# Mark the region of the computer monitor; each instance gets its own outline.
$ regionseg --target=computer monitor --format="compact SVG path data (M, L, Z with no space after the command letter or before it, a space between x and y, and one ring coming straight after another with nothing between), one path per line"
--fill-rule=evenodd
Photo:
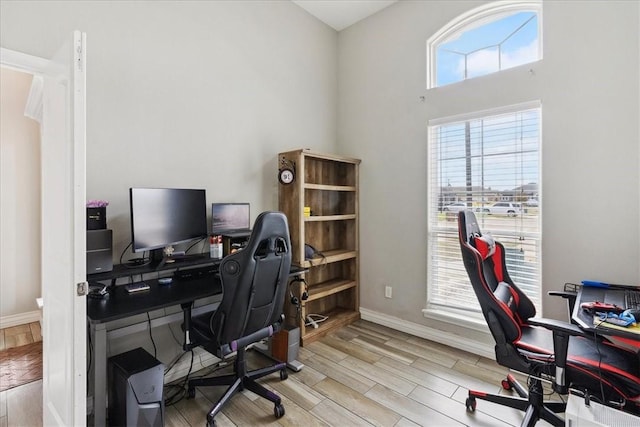
M250 229L250 203L212 203L212 234L220 234L222 235L235 232L248 232Z
M152 251L150 260L163 260L163 250L171 246L207 237L206 200L205 190L199 189L143 188L130 188L130 201L132 248L133 252Z

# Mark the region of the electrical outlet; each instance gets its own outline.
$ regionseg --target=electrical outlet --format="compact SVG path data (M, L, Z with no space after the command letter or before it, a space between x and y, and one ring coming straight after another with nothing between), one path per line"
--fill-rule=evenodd
M385 289L385 297L388 298L392 298L392 287L390 286L386 286Z

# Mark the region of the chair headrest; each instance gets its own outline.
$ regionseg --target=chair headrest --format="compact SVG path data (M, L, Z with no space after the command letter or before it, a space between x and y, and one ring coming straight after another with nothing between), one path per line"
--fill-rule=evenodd
M495 252L495 248L496 246L495 241L489 233L484 235L479 235L473 236L473 244L480 254L483 260L485 260L492 256Z

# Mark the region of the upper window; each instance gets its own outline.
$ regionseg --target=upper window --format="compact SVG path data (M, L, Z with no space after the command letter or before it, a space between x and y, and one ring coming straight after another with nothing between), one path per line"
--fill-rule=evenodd
M492 73L539 60L542 56L541 17L541 3L537 1L514 1L507 4L503 2L492 3L473 10L456 18L427 41L427 68L428 72L427 87L433 88Z

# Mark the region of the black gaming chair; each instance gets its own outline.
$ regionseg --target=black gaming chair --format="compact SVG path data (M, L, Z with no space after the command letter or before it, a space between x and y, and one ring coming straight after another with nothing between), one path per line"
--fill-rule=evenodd
M283 306L291 262L291 244L286 216L279 212L263 212L257 218L249 241L243 250L226 256L222 261L219 268L223 291L222 301L216 311L193 317L186 326L195 345L199 345L222 359L236 351L233 374L217 377L193 379L188 381L188 397L195 397L195 387L229 385L228 389L207 415L207 426L215 426L215 416L235 393L245 388L273 402L275 417L280 418L286 413L279 396L260 385L254 380L279 370L281 379L287 379L286 364L280 363L254 371L247 371L245 356L246 347L272 335L278 330L283 317Z
M544 402L541 378L551 380L553 390L560 394L574 393L635 414L640 413L640 358L637 352L617 347L611 342L599 336L586 335L576 325L551 319L535 318L536 310L529 298L513 283L506 268L504 246L481 232L474 213L470 211L460 211L458 229L463 261L483 314L496 343L495 348L496 360L498 364L529 375L529 386L527 391L510 373L502 383L502 387L507 390L514 389L520 397L496 395L470 390L466 402L467 410L474 411L476 407L476 399L486 400L526 412L521 426L533 426L540 418L556 426L564 426L564 420L556 414L565 411L566 402Z

